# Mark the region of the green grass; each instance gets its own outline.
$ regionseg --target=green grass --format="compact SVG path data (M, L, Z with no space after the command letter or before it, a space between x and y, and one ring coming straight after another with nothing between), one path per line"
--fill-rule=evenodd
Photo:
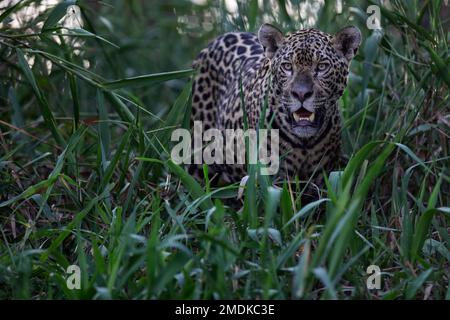
M142 1L111 1L100 4L78 0L84 23L83 29L64 30L59 22L71 1L49 9L15 29L7 24L13 13L38 1L22 1L6 8L0 3L0 100L0 299L321 299L450 299L449 237L450 195L449 21L444 1L413 1L407 6L401 1L391 1L391 8L382 7L383 35L365 28L367 2L343 1L343 13L336 13L334 3L327 0L318 14L316 28L332 33L349 24L357 25L363 33L363 43L352 65L349 85L340 102L344 120L343 141L347 164L328 175L319 200L303 206L300 200L304 185L292 180L276 187L268 180L251 173L239 209L225 205L238 196L238 184L217 188L197 182L182 168L169 159L171 129L189 126L191 60L214 37L228 30L257 30L263 16L288 31L309 25L298 14L299 4L265 0L260 7L257 0L239 4L237 16L229 15L223 1L198 5L185 1L154 2ZM377 264L383 273L381 290L366 289L366 268ZM68 290L66 268L74 263L81 268L81 290Z

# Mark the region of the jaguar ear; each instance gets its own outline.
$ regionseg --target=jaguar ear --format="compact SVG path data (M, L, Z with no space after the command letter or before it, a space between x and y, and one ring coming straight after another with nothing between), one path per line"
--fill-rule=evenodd
M277 50L281 45L284 40L284 36L280 30L274 26L270 24L263 24L260 28L258 33L258 37L260 42L265 49L265 53L268 58L272 58Z
M361 43L361 34L360 30L356 27L352 26L349 26L336 33L332 40L334 48L339 52L350 62L355 55Z

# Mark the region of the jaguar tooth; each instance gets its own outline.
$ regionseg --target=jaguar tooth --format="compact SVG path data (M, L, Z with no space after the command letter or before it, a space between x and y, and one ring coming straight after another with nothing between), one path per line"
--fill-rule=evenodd
M293 117L296 122L302 121L306 121L313 122L315 118L315 114L313 113L311 113L308 117L302 116L296 113L293 113Z

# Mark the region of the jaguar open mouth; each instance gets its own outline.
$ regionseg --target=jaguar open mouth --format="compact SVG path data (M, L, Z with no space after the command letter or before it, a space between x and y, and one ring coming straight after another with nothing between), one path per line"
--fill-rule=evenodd
M313 124L315 119L315 113L309 111L302 107L296 111L292 114L293 124L297 126L303 126L307 125L309 126Z

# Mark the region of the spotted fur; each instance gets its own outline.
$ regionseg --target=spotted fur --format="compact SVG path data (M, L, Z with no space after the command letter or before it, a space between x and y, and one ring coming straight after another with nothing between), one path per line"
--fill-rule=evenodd
M222 130L244 128L244 106L248 119L249 128L257 128L264 103L267 100L266 125L279 130L281 163L278 176L282 178L297 176L301 179L309 179L314 172L329 171L336 167L341 151L341 120L337 102L346 87L349 65L361 41L359 30L354 27L345 28L334 36L315 29L301 30L285 36L276 28L266 24L261 27L258 36L252 33L242 32L227 33L217 38L201 51L193 66L198 72L194 79L192 101L192 121L199 120L203 122L203 129L216 128ZM210 175L227 182L239 181L245 174L245 165L210 165ZM291 118L299 110L310 115L314 113L315 117L313 122L302 121L300 126ZM200 172L198 167L192 165L189 169L192 174Z

